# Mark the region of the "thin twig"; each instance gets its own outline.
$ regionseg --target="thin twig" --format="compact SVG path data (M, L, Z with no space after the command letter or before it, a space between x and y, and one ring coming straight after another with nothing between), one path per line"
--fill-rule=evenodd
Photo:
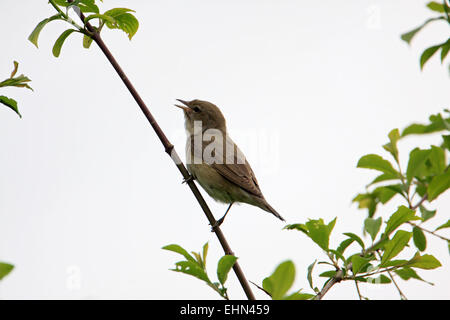
M343 276L344 274L342 270L338 270L335 276L332 277L324 286L321 290L313 299L314 300L321 300L330 289L337 283L338 283L344 279Z
M106 45L100 36L99 32L96 31L89 22L85 23L85 15L80 11L78 15L85 25L87 30L93 34L92 37L113 67L131 94L157 135L164 147L165 151L171 158L190 188L211 225L216 225L216 221L206 202L202 196L196 185L193 181L188 179L191 176L175 150L174 146L170 142L131 82ZM245 276L237 261L232 267L246 295L249 300L255 300L255 297ZM234 255L220 227L216 226L213 229L226 255ZM67 0L71 2L74 0Z

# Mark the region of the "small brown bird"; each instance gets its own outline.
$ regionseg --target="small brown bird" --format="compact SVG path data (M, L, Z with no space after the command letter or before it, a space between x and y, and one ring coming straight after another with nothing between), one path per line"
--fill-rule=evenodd
M193 179L197 180L202 187L211 197L217 201L230 204L225 214L214 227L222 224L233 203L238 202L253 205L271 213L281 220L285 221L265 199L261 191L254 173L242 152L227 134L226 121L219 108L212 103L200 100L185 101L176 99L184 105L175 105L184 111L186 129L188 136L186 146L187 167Z

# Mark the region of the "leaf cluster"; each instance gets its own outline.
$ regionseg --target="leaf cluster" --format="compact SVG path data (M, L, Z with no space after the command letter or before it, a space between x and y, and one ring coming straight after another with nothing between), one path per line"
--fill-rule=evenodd
M18 69L18 61L13 61L14 67L11 73L10 77L0 83L0 87L9 87L7 86L14 87L25 88L33 90L28 84L31 80L27 77L22 74L18 76L16 76ZM17 101L4 95L0 95L0 103L6 106L16 112L19 117L23 117L20 113L18 108Z
M401 35L401 39L405 41L406 43L411 44L412 39L426 26L433 22L438 21L442 21L446 22L450 25L450 8L447 2L443 0L442 3L432 1L427 4L427 7L432 11L439 14L438 16L427 19L426 21L419 26ZM440 50L440 60L442 64L450 51L450 36L448 39L438 44L431 46L423 51L420 58L420 68L423 69L428 60L433 56ZM450 63L448 67L450 73Z
M207 242L203 247L202 253L192 252L190 253L179 245L175 244L164 246L162 249L177 253L183 256L185 259L175 263L175 268L170 270L176 272L180 272L194 277L203 281L223 298L228 300L229 299L225 283L228 277L228 274L238 258L232 255L225 255L220 258L217 265L217 270L216 272L218 281L214 282L211 281L207 273L206 266L206 260L209 246Z
M139 27L139 23L136 17L131 13L135 10L124 8L114 8L101 13L99 8L94 0L49 0L50 4L54 7L57 12L56 14L39 22L28 38L37 48L39 36L43 28L50 22L60 20L69 23L72 27L62 32L55 42L53 46L52 52L55 57L59 57L61 52L62 47L68 37L74 33L79 33L83 35L83 48L89 48L92 42L100 33L104 26L110 29L117 29L125 32L130 40L136 33ZM80 25L68 16L70 10L74 10L80 18L82 25ZM96 26L92 25L93 20L99 21Z

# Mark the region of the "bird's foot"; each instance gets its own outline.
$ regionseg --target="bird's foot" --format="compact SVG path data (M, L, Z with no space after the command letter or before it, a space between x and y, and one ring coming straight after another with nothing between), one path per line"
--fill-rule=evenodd
M224 217L220 218L222 219L217 220L215 224L213 224L211 228L211 232L214 232L217 227L221 227L220 226L224 221Z
M195 176L191 175L187 178L183 179L182 184L187 183L196 179L193 177Z

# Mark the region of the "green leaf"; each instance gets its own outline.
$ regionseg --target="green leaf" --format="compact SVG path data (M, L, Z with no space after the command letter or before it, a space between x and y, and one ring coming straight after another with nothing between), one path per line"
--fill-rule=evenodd
M441 54L440 59L442 64L443 62L448 54L448 53L450 50L450 37L445 44L441 46Z
M0 262L0 280L1 280L7 275L14 269L14 266L10 264L6 263Z
M374 190L373 193L383 205L386 203L390 200L397 194L399 194L403 196L403 187L400 183L396 185L392 185L379 187Z
M203 247L202 254L202 259L204 264L204 268L206 265L206 260L209 247L209 243L207 242L206 242Z
M61 50L65 40L66 40L69 35L76 31L75 29L68 29L63 32L56 41L53 47L53 51L52 49L53 54L55 57L59 57Z
M272 274L267 278L263 282L263 288L271 294L273 300L279 300L283 298L287 292L291 287L295 279L295 267L292 261L288 260L280 264Z
M308 234L308 230L305 224L288 224L282 229L291 230L296 230L301 231L306 234Z
M400 138L400 134L398 129L393 129L388 135L390 142L384 145L383 147L386 151L390 152L393 157L398 161L398 152L397 143Z
M427 6L429 9L436 12L443 13L445 12L443 4L433 1L432 1L428 3Z
M224 255L219 261L218 263L217 272L218 279L221 284L224 285L227 279L228 274L231 269L235 263L237 259L238 258L232 255Z
M318 292L318 289L313 286L312 272L315 265L317 261L316 259L312 264L308 266L307 271L307 279L309 284L311 288L312 289L316 292Z
M17 101L14 100L14 99L6 97L7 96L0 96L0 103L5 105L10 108L19 115L20 119L22 117L18 109L17 105Z
M433 21L440 20L445 20L445 18L441 16L439 17L431 18L425 21L423 24L416 28L412 30L401 35L401 39L410 44L414 36L424 27L429 23Z
M314 297L316 295L306 293L296 292L292 294L283 298L283 300L308 300Z
M175 264L177 268L171 270L176 272L180 272L189 275L193 276L208 283L211 283L204 269L201 268L197 262L187 261L180 261Z
M10 76L10 78L13 78L17 72L18 71L18 67L19 63L17 61L13 61L14 68Z
M376 170L383 172L387 174L394 175L398 176L399 175L397 171L395 170L390 162L384 159L380 156L375 154L370 154L364 156L359 159L357 166L359 168L364 168Z
M441 174L434 177L433 178L430 183L427 190L428 196L428 201L431 201L430 202L435 199L441 194L450 188L450 170L447 170L447 171Z
M105 20L106 26L111 29L119 29L123 31L128 34L130 41L137 31L139 26L139 22L138 21L133 14L128 12L134 12L133 10L125 8L115 8L105 12L104 15L109 16L114 19L115 22L111 22L110 20Z
M427 254L426 254L422 256L418 253L407 263L407 267L424 269L428 270L437 268L441 266L441 264L434 256Z
M308 236L317 244L324 250L327 251L329 244L329 238L332 231L336 221L336 217L327 225L325 225L322 219L316 220L309 220L305 225L308 231Z
M416 148L410 152L409 160L406 174L408 183L410 183L412 179L414 176L418 176L419 178L423 177L423 172L425 168L425 163L429 156L431 152L431 149L424 150L418 149L420 148Z
M394 231L396 229L402 224L409 221L414 220L420 220L420 218L415 215L415 211L408 208L404 206L400 206L396 212L388 219L385 231L385 234L388 235Z
M331 278L335 276L337 272L338 271L333 270L330 270L323 272L320 274L319 273L319 277Z
M349 245L355 241L355 240L351 238L347 238L349 239L346 239L341 242L336 250L338 252L341 254L343 254L346 249Z
M449 126L448 121L449 123L450 118L444 119L441 114L435 114L437 115L433 115L429 116L430 124L424 125L426 124L412 124L405 128L402 133L402 137L413 134L427 134L437 132L444 130Z
M367 208L369 217L371 217L375 214L379 198L378 200L377 196L373 193L367 193L363 194L358 194L353 200L352 198L352 202L358 202L358 208L360 209Z
M443 141L444 141L443 143L443 147L445 147L449 152L450 150L450 135L442 135Z
M381 261L381 266L384 266L385 263L389 261L396 256L405 248L408 243L410 239L412 234L409 232L401 230L397 231L393 238L385 243L384 248L384 252Z
M180 246L176 244L172 244L162 247L162 249L170 251L181 254L183 256L189 261L194 262L196 262L195 258L190 255L185 249Z
M361 279L362 278L358 278L358 281L364 282L372 284L387 284L391 283L391 280L386 276L382 274L376 278L369 277Z
M357 242L362 248L363 249L365 249L365 247L364 243L360 237L353 233L345 233L343 234L347 236L351 239Z
M55 20L61 19L61 17L62 17L60 13L57 14L49 18L47 18L38 23L38 24L32 32L28 38L28 40L32 43L38 48L38 40L40 33L44 27L48 23Z
M443 44L440 44L433 46L426 49L422 54L420 58L420 66L422 70L427 61L440 49Z
M415 279L426 282L427 283L431 285L435 285L434 284L427 281L426 281L419 276L412 268L408 267L404 267L404 268L394 270L394 272L398 275L404 280Z
M372 239L372 241L374 241L380 229L382 222L382 218L380 217L376 219L370 218L366 218L364 222L364 229L368 232Z
M437 231L441 229L448 228L450 228L450 218L448 221L435 229L435 231Z
M445 150L439 147L432 145L431 147L431 151L427 163L428 175L435 175L442 174L444 171L446 167L445 160Z
M429 210L424 207L425 206L421 206L419 207L421 214L421 218L422 216L423 221L425 221L435 216L437 210Z
M355 275L362 271L364 267L368 265L372 259L368 258L361 257L359 254L354 254L356 255L353 255L351 260L352 262L352 270Z
M376 183L377 183L390 180L395 180L399 178L398 175L389 174L383 173L374 179L368 186L368 187Z
M83 38L83 47L87 49L89 49L91 45L93 40L90 36L86 35L84 35Z
M420 228L416 227L414 227L413 230L413 240L415 245L419 251L423 251L426 249L427 241L426 243L426 238L423 232Z

